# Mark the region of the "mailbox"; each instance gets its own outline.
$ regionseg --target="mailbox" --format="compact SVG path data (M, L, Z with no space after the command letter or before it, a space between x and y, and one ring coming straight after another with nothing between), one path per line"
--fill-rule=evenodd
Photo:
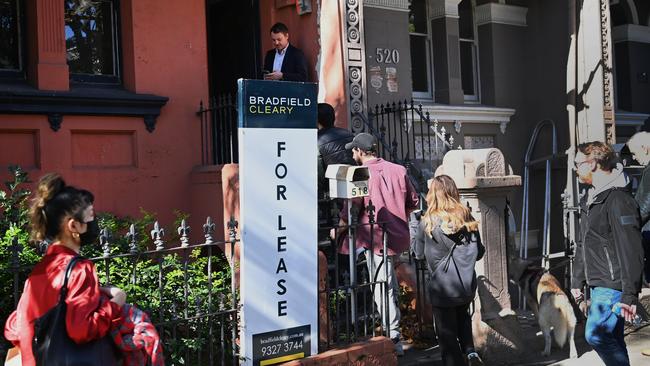
M368 180L370 176L368 168L364 166L354 166L342 164L332 164L327 167L327 169L324 176L329 180L329 192L331 198L341 198L350 199L352 198L368 196Z

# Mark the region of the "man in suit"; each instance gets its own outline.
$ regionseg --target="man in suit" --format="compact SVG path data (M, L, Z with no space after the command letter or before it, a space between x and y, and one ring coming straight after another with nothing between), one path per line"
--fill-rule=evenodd
M282 23L276 23L271 28L270 33L274 48L268 51L265 57L264 64L264 68L265 72L264 77L265 80L278 80L306 82L308 74L306 58L301 50L289 44L289 32L287 26Z

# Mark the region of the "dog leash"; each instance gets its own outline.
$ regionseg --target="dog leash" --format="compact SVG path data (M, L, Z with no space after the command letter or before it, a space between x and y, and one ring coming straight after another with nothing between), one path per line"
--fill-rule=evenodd
M566 266L572 259L573 258L568 257L564 257L566 258L562 260L558 263L548 269L543 269L542 273L547 273L551 271L560 267Z

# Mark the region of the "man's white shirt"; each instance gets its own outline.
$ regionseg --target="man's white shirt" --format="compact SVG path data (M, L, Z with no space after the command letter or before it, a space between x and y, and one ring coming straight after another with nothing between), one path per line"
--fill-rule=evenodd
M288 44L287 47L286 47L280 51L276 50L275 56L273 64L273 68L272 72L281 71L282 66L284 58L287 50L289 46Z

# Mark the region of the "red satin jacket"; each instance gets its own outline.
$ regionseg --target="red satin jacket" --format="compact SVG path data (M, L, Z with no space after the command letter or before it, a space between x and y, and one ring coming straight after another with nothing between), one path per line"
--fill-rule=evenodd
M27 280L16 311L11 314L7 320L4 333L6 338L21 350L22 366L31 366L36 365L32 350L33 330L34 320L42 316L57 303L60 290L64 280L64 273L68 263L77 253L66 247L55 243L49 246L46 254L34 268ZM94 264L86 259L76 263L70 276L68 286L66 321L67 331L71 339L78 343L83 343L103 337L114 327L118 327L122 320L120 305L110 302L107 295L100 292L99 283Z

